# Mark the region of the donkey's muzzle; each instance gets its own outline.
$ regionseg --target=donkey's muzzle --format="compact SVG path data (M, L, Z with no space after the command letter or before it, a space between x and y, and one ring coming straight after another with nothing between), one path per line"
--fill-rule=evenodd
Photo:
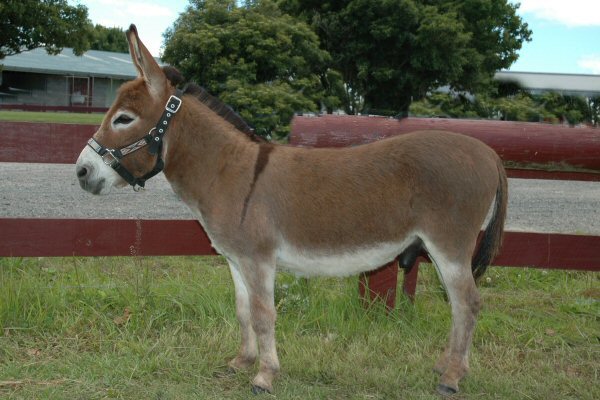
M98 179L93 179L91 178L93 167L85 164L81 165L76 165L76 174L81 188L93 194L100 194L104 188L105 184L105 179L102 178Z

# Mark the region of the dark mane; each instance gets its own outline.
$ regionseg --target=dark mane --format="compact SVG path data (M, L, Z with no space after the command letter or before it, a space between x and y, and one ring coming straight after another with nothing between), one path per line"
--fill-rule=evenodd
M212 95L204 88L194 83L187 83L183 89L184 93L191 95L207 106L221 117L232 124L235 128L245 134L254 142L265 143L267 140L256 134L254 128L250 126L247 122L228 105L224 103L216 97ZM185 80L180 72L176 68L169 66L164 66L163 71L173 87L180 85Z

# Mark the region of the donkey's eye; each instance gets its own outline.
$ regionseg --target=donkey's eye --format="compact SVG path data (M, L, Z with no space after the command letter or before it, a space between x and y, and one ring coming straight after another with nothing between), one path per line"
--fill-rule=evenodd
M119 117L114 120L114 124L116 125L121 124L126 125L130 123L134 120L133 118L125 114L121 114Z

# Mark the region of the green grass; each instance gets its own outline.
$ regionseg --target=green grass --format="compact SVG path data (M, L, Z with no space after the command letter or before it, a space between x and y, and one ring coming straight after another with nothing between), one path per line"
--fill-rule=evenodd
M156 258L0 258L0 399L251 399L249 389L254 370L226 377L217 377L237 351L239 330L235 319L233 285L222 257L164 257ZM402 299L389 316L380 305L364 310L357 297L357 278L303 280L283 273L278 276L276 298L278 311L277 336L282 372L275 384L275 394L256 398L301 399L435 399L436 375L430 370L445 343L449 325L449 309L431 266L422 267L415 305ZM472 350L470 375L462 382L458 399L600 399L599 362L600 277L593 273L500 268L491 268L482 286L484 305Z
M0 113L0 121L33 122L64 123L91 124L100 124L104 116L104 113L82 113L40 112L18 111L12 111L2 110Z

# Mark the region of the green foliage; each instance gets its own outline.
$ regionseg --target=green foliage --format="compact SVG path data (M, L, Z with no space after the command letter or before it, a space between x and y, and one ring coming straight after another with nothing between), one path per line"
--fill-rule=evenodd
M8 56L43 46L49 54L58 54L65 47L72 47L77 55L80 55L89 48L92 28L91 23L88 18L88 9L82 5L70 6L67 0L3 0L0 4L0 60Z
M545 93L537 97L538 101L543 108L563 121L573 125L584 122L593 123L598 123L598 114L594 115L594 109L592 105L593 99L587 99L581 96L566 96L555 93Z
M344 105L348 113L364 111L381 114L396 114L407 110L412 98L421 98L430 90L443 85L448 85L461 90L474 90L487 86L497 70L510 66L515 60L523 42L530 40L531 32L516 13L518 6L505 0L350 0L342 1L280 0L279 5L287 12L301 17L311 24L320 37L323 47L332 55L333 67L341 72L350 95L346 100L363 97L365 105L347 100Z
M594 126L600 126L600 97L595 97L591 98L587 99L589 105L589 109L591 114L591 119Z
M419 116L463 118L475 118L508 120L513 121L567 123L573 125L585 123L597 126L599 122L599 103L597 98L588 99L580 96L570 96L552 92L535 95L524 92L519 92L510 96L496 97L485 94L480 94L470 98L460 94L433 92L423 99L412 103L410 107L411 114Z
M466 97L462 95L453 96L453 94L433 92L422 100L412 102L410 106L410 114L425 117L440 117L463 118L481 118L480 111L473 102Z
M90 49L95 50L107 51L114 52L127 53L129 50L128 44L125 33L122 28L116 27L109 28L98 24L94 26L92 43L91 41Z
M545 111L532 97L525 94L519 94L511 98L500 98L495 101L490 99L486 108L488 111L496 112L502 120L538 122L546 120L550 117L551 121L548 122L559 122L552 119Z
M318 38L308 25L282 13L274 3L270 0L247 2L240 8L235 1L208 0L204 1L193 1L188 9L165 34L165 48L163 59L178 68L188 78L196 81L231 105L256 128L258 133L264 135L273 134L280 137L287 133L289 121L295 111L317 111L321 106L333 108L339 104L334 90L340 85L330 84L333 76L328 70L329 54L319 48Z
M257 134L268 137L273 136L278 138L285 137L289 132L289 124L296 110L315 110L315 104L311 99L302 95L287 82L280 81L268 83L258 83L250 85L239 80L233 79L228 79L221 97L222 100L240 112L241 116L255 127Z

